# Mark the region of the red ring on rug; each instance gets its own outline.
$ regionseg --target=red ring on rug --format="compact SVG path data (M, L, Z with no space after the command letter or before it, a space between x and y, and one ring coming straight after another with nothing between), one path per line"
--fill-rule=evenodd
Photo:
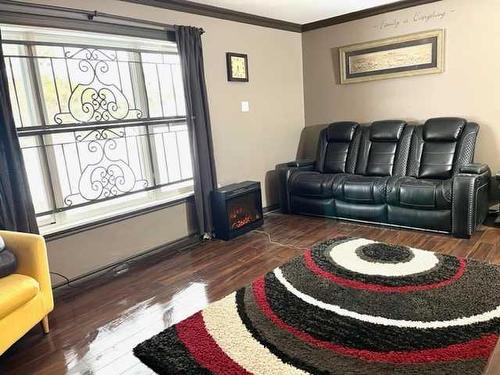
M355 289L367 290L376 292L387 293L402 293L426 290L438 288L450 285L462 277L466 269L466 260L463 258L459 258L459 266L455 274L451 278L435 283L431 284L396 286L387 286L369 283L348 279L342 277L331 273L324 270L318 265L314 261L311 250L307 250L304 254L305 263L307 268L317 275L327 279L337 284Z
M177 336L191 354L198 364L216 374L251 375L250 373L233 360L221 349L217 343L207 331L205 325L201 312L199 312L175 325Z
M256 280L251 284L256 302L263 314L275 324L279 328L287 331L299 339L312 345L331 350L337 353L359 358L370 361L392 363L421 363L437 361L446 361L463 360L479 358L488 359L491 352L496 345L498 335L494 334L486 335L480 338L457 344L453 344L446 347L435 349L427 349L411 351L376 352L363 349L356 349L318 339L309 334L289 325L280 318L272 309L267 300L265 289L265 281L263 277Z

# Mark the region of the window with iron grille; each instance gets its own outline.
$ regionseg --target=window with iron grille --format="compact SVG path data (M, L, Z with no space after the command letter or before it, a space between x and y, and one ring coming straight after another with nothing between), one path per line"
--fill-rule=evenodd
M151 41L134 38L115 38L98 34L22 27L2 26L4 56L7 70L11 102L37 216L41 225L74 220L79 217L88 217L93 212L118 210L130 204L156 200L192 188L192 170L180 64L175 44L164 41Z

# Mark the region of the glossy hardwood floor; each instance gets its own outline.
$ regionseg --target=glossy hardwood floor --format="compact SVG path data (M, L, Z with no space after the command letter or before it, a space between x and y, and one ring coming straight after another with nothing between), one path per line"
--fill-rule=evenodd
M51 331L49 335L44 336L40 327L36 327L0 358L0 374L128 374L152 374L150 370L139 362L132 354L132 348L137 344L201 309L211 302L221 298L262 274L287 261L315 243L339 235L356 236L482 260L500 264L500 228L483 227L468 240L454 238L450 236L406 230L399 230L319 218L291 216L272 213L266 216L263 230L269 233L274 242L270 242L265 233L255 231L228 242L214 240L180 251L165 253L142 261L132 266L128 272L117 276L110 273L103 277L65 290L56 300L56 310L50 315ZM498 355L490 365L490 374L500 374L500 346L496 345Z

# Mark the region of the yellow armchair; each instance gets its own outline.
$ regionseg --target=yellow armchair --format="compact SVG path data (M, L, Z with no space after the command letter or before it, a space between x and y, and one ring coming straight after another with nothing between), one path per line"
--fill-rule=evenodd
M0 231L0 235L4 240L7 248L15 254L17 259L17 268L15 273L0 279L0 355L34 326L41 322L45 333L49 333L48 315L53 309L54 305L49 272L47 254L45 242L42 236L18 232Z

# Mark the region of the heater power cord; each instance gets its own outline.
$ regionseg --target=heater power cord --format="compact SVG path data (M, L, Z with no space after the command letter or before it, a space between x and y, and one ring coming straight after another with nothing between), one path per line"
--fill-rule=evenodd
M305 247L298 246L290 244L285 244L272 239L272 238L271 234L266 231L257 229L256 229L252 231L260 234L264 234L268 239L268 242L271 244L277 245L283 247L301 250L305 250L303 251L309 250L309 248Z

